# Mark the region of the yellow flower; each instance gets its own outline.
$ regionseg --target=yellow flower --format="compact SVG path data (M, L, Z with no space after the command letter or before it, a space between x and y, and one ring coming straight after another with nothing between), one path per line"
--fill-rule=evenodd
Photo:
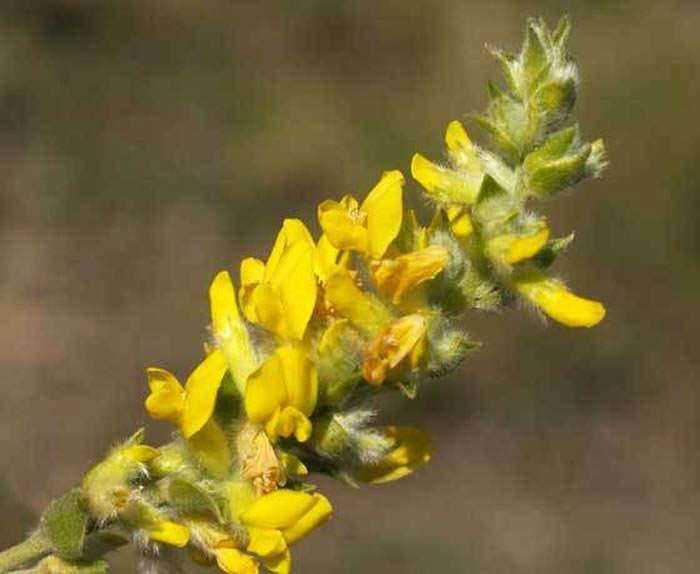
M188 544L190 535L189 531L186 527L171 521L163 520L150 527L144 529L149 539L181 548Z
M508 265L513 265L530 258L537 254L545 245L549 238L549 229L544 222L540 222L534 231L524 235L510 234L501 235L488 240L487 243L487 250L491 257Z
M221 349L227 360L229 368L242 396L247 378L257 368L257 361L247 328L240 316L236 300L234 285L228 272L222 270L215 277L211 284L209 291L212 325L212 332L217 346Z
M576 296L557 280L546 277L540 273L532 272L515 280L515 289L524 297L533 303L547 315L556 321L570 327L592 327L599 323L604 317L606 313L605 307L599 302Z
M239 294L242 311L248 320L288 340L302 340L316 303L317 287L314 269L315 245L308 230L301 221L294 219L286 219L266 263L254 258L247 258L241 262L241 288Z
M383 329L369 345L366 350L362 373L365 380L370 383L376 385L382 384L390 372L406 362L411 369L417 367L425 353L426 319L418 314L403 316Z
M163 369L151 368L147 370L148 382L151 393L147 398L145 404L147 410L154 419L167 420L179 425L185 437L189 438L202 429L209 420L213 412L218 391L228 366L221 350L214 350L192 372L183 388L175 376Z
M345 196L340 202L329 200L322 203L317 210L320 224L331 245L342 250L352 250L365 254L374 259L381 258L388 247L400 231L403 213L402 200L402 188L404 181L402 174L398 171L391 171L384 174L361 205L350 195Z
M202 565L209 566L213 564L212 555L221 570L229 574L258 574L259 570L256 560L251 556L241 551L239 543L227 532L215 524L200 519L190 519L185 522L192 533L192 537L197 545L195 549L200 550L193 555Z
M353 478L362 482L377 484L393 481L404 477L412 473L421 466L429 462L431 455L431 443L429 435L421 429L409 427L388 426L375 429L394 441L394 445L390 451L377 462L364 465L359 469L353 472Z
M430 197L444 204L458 204L465 205L472 204L477 198L484 175L480 163L477 151L469 139L462 125L457 121L453 121L448 126L445 137L449 155L454 168L443 167L433 163L420 154L415 154L412 159L411 168L412 175L425 189Z
M249 421L264 425L268 436L274 441L278 436L287 437L294 435L298 441L305 442L311 434L311 423L308 417L312 414L316 405L318 389L318 378L316 366L299 347L288 345L276 349L248 379L245 397L245 407Z
M343 270L337 272L330 276L325 285L325 297L336 315L346 318L365 334L372 336L383 326L392 319L392 315L382 302L372 294L361 289L348 271Z
M383 259L379 261L373 261L370 267L375 282L379 291L391 300L393 304L399 304L407 291L414 287L432 279L445 267L449 260L448 250L442 246L431 246L421 250L399 256L393 259Z
M340 270L348 269L349 258L347 252L343 252L333 245L324 233L320 238L316 246L314 262L314 270L321 283L325 283L331 275Z
M228 574L259 574L258 566L254 558L233 547L221 547L214 549L217 564L222 571Z
M145 402L146 409L153 418L173 422L179 426L190 450L207 469L216 474L221 475L226 472L231 461L230 449L225 434L217 424L212 420L217 394L227 369L226 360L221 350L217 349L206 357L192 372L183 388L175 376L163 369L153 368L147 370L148 381L151 392Z
M456 205L451 205L447 207L446 212L451 231L457 239L464 240L468 238L473 233L473 224L469 212L464 206Z
M332 512L332 507L327 498L317 493L311 494L305 492L282 489L260 497L239 515L240 520L247 528L250 539L247 550L259 556L266 568L276 574L288 574L291 566L291 557L288 546L299 540L328 519Z

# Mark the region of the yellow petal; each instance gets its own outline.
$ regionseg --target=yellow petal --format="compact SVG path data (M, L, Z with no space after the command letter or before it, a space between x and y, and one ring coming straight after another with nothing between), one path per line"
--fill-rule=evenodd
M339 271L331 276L327 281L325 289L328 301L339 315L348 319L360 329L369 334L373 334L392 318L387 309L375 298L370 294L363 291L356 285L352 277L345 271Z
M189 540L189 531L185 526L169 521L161 521L154 527L147 530L147 535L151 540L178 547L182 547L186 546Z
M593 327L604 318L606 312L604 306L599 302L579 297L570 292L558 281L547 278L540 274L532 274L523 278L516 280L515 287L519 293L538 307L551 318L560 323L570 327Z
M371 384L378 385L384 382L390 371L398 366L404 359L408 357L424 337L426 330L426 323L424 318L416 313L401 318L395 321L380 332L367 348L362 372L365 380Z
M448 153L454 164L471 172L479 177L483 174L476 149L469 138L463 126L460 122L455 120L448 125L445 136L445 142L448 149Z
M287 393L286 404L296 408L307 416L312 414L316 405L318 390L318 378L316 366L308 357L303 350L295 346L288 345L277 349L275 353L279 356L282 366Z
M184 410L185 402L185 391L174 375L163 369L157 368L149 368L147 371L148 383L151 393L147 398L145 402L145 406L150 416L158 420L168 420L177 424Z
M423 186L429 195L439 202L449 203L470 204L474 202L478 194L482 178L481 174L473 175L460 172L445 168L433 163L420 154L415 154L412 159L411 168L412 177Z
M400 171L394 170L384 174L380 180L370 192L360 208L367 214L368 251L371 257L377 259L382 257L388 247L398 234L401 227L403 213L402 190L404 179Z
M506 241L507 245L503 257L506 263L513 265L530 258L536 255L545 245L549 237L549 229L546 225L535 233L521 237L510 236L506 236Z
M249 537L249 543L247 547L248 551L262 557L274 556L283 553L287 550L287 543L279 530L275 529L268 529L253 527L252 526L247 529Z
M315 247L313 243L304 241L292 245L282 254L274 279L273 285L277 290L279 294L289 338L302 340L307 326L316 304L317 294L317 285L313 267Z
M274 333L284 336L287 331L285 312L282 301L278 292L276 292L270 283L262 283L255 288L253 295L254 314L247 318L251 321Z
M456 154L464 150L472 147L472 143L463 126L457 119L449 123L445 135L445 141L449 154Z
M394 304L399 304L405 292L418 285L434 278L447 264L449 260L449 254L446 248L442 246L431 246L424 249L403 255L396 258L383 260L372 266L372 271L375 281L380 292L391 299Z
M256 360L254 350L247 329L240 316L235 296L235 291L229 272L223 271L215 276L209 291L213 333L217 343L225 355L235 381L242 395L247 377L256 367Z
M181 428L186 438L190 437L200 430L210 418L213 412L218 391L227 369L226 359L221 351L217 349L208 355L192 372L185 385L186 397L184 410L181 422Z
M281 489L256 499L250 507L240 514L240 520L244 525L267 529L284 530L293 526L308 512L312 509L317 502L315 496L304 492L285 489Z
M260 424L265 422L272 417L279 408L287 399L287 394L282 363L278 354L273 353L263 363L248 379L245 394L245 406L248 419L252 422Z
M234 548L220 548L215 550L216 560L220 569L228 574L258 574L259 570L256 561L250 556Z
M310 233L302 221L298 219L285 219L266 263L263 280L271 281L277 272L277 268L283 255L290 247L301 243L313 245L313 239Z
M321 281L325 281L336 269L340 252L339 249L332 245L327 235L323 234L317 244L314 257L314 271Z
M289 574L291 570L291 554L288 549L277 555L264 558L262 560L265 567L271 574Z
M292 544L301 539L314 529L328 520L332 513L332 505L326 497L314 492L313 497L315 501L314 505L297 521L293 525L286 528L282 531L284 537L288 544Z
M290 406L285 406L276 411L266 424L265 428L268 435L273 440L280 436L286 438L294 435L297 441L301 442L305 442L310 438L312 429L312 424L305 414L294 407Z
M368 236L365 224L366 215L359 212L356 201L349 195L340 202L329 200L322 202L318 208L318 215L319 223L329 243L338 249L357 251L363 253L367 251L368 245Z
M232 461L231 451L227 437L221 428L211 419L201 430L188 439L187 444L190 451L193 455L206 470L218 477L223 477L227 472Z
M254 301L254 294L257 287L262 282L265 271L265 264L257 258L250 257L244 259L240 265L240 271L241 287L239 291L239 299L242 312L247 319L252 322L257 322L257 318Z
M431 456L431 443L429 435L419 428L389 426L376 429L395 441L395 447L377 463L364 466L353 475L359 481L377 484L396 480L410 474L430 460Z
M452 205L447 208L446 213L450 224L450 228L455 237L459 239L465 239L471 235L473 231L473 226L471 218L468 211L464 206L456 205Z

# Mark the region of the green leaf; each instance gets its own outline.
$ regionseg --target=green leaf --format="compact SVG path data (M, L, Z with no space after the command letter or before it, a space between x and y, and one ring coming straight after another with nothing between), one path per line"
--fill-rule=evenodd
M591 144L586 144L576 153L546 163L533 171L527 173L528 192L542 196L552 196L569 186L573 185L585 177L587 160L591 153Z
M560 20L553 34L553 43L562 51L569 37L571 29L571 22L569 17L565 14Z
M511 163L517 163L520 156L520 151L517 145L505 129L486 116L477 114L472 117L475 122L489 137L494 147L501 151Z
M213 516L219 523L223 523L224 521L221 511L213 496L196 484L180 478L173 478L170 482L168 490L168 498L172 505L183 515L201 515L203 514Z
M547 54L540 35L546 28L542 28L542 24L532 20L528 25L525 42L523 48L523 65L528 87L538 75L543 66L547 63Z
M45 535L50 541L57 555L70 560L80 558L82 554L87 527L90 517L83 509L81 503L83 494L81 489L74 489L51 504L42 520L42 529Z

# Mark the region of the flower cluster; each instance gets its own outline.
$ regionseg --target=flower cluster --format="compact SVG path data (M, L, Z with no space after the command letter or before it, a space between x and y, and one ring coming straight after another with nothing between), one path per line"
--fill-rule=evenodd
M550 197L586 177L598 175L604 166L602 142L584 143L570 120L578 79L576 67L565 51L570 24L564 19L553 33L540 21L530 22L522 51L516 55L493 51L506 73L507 90L491 86L487 114L474 118L489 137L484 148L472 143L460 121L452 121L446 129L446 163L434 163L416 153L410 173L424 189L431 211L426 224L402 204L405 181L401 171L385 171L362 201L350 195L318 205L318 237L298 219L285 220L265 261L249 257L240 262L238 289L227 270L217 274L210 285L211 333L203 358L183 384L161 367L149 369L146 408L151 417L177 425L176 439L158 450L143 444L141 433L116 448L84 477L79 507L85 517L84 533L91 535L113 524L127 530L146 549L162 544L187 548L196 562L215 565L228 574L252 574L262 568L277 574L290 572L290 546L331 517L331 503L306 480L310 472L324 473L352 485L389 482L408 475L430 459L430 439L418 428L372 424L376 412L366 406L375 395L396 391L413 399L421 382L453 369L476 346L458 320L469 309L497 311L522 300L557 322L570 327L593 326L606 314L602 304L574 295L548 269L573 236L553 240L546 219L530 210L533 200Z

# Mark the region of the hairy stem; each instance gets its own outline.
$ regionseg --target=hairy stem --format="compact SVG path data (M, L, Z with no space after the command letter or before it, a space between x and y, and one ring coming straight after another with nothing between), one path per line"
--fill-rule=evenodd
M28 563L37 561L49 553L51 549L49 542L45 537L40 534L34 534L22 542L0 553L0 574L6 573Z

